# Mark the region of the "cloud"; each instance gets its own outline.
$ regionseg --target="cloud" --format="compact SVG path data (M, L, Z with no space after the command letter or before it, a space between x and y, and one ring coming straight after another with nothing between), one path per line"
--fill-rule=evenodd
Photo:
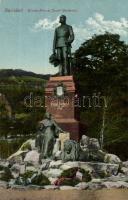
M128 20L124 19L126 18L122 18L118 21L110 20L105 20L103 15L102 15L98 13L97 13L93 16L95 17L90 17L90 18L86 20L86 26L88 27L89 31L93 31L95 33L102 33L106 31L113 33L117 33L123 36L124 36L128 35Z
M115 33L120 35L124 40L128 41L128 21L126 18L122 18L118 20L120 21L110 20L106 20L104 16L103 15L99 13L95 13L92 17L90 17L81 24L79 25L74 24L73 27L75 34L75 46L77 43L77 45L85 40L90 38L95 34L103 34L106 32ZM53 21L52 21L47 18L39 20L36 24L35 22L34 29L35 31L50 30L54 30L59 24L59 16Z
M59 16L53 21L52 21L46 18L42 19L40 19L36 24L35 22L34 29L34 30L38 31L45 30L50 30L55 29L55 26L56 28L59 24Z
M105 32L109 32L114 34L114 33L118 34L126 40L127 40L128 34L128 20L126 18L122 18L118 21L112 20L105 20L104 16L102 14L98 13L96 13L93 17L89 17L82 26L82 27L77 26L73 27L77 30L74 30L79 33L79 35L78 37L82 39L88 39L93 36L91 35L98 34L104 34Z

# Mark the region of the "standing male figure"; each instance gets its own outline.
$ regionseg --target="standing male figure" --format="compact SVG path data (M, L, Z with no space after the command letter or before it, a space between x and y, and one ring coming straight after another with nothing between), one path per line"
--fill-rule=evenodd
M71 44L74 40L74 35L73 31L72 26L66 24L66 17L65 15L61 15L60 17L60 21L61 25L55 29L53 45L53 54L56 54L60 64L59 65L59 75L61 76L70 75L71 73Z

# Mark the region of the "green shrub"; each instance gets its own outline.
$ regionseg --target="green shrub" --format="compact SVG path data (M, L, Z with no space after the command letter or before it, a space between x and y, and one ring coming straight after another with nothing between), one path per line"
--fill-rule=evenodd
M8 182L9 181L11 181L9 180L13 178L13 177L9 168L5 167L7 168L4 168L4 172L1 176L0 180Z
M22 175L20 176L24 179L22 180L25 180L32 177L34 173L35 174L36 173L32 171L27 171Z
M3 171L4 170L4 166L0 165L0 171Z
M72 178L72 180L71 181L67 180L64 181L68 182L75 181L76 173L79 169L79 173L80 172L83 174L82 181L87 182L91 181L91 176L88 171L85 171L84 169L76 167L73 168L71 168L66 170L62 172L60 177L67 178Z
M41 174L38 175L37 172L29 171L26 172L22 175L21 176L22 181L24 185L32 184L35 185L42 186L46 185L50 185L50 181L48 179L45 175ZM31 182L29 182L29 179L31 179ZM34 174L35 176L36 177L33 176Z
M84 182L88 182L92 180L90 179L92 179L90 174L89 171L85 171L84 169L79 169L79 171L83 174L82 181Z
M74 178L76 175L76 173L78 169L79 168L75 167L73 168L72 168L65 170L61 173L61 177L70 178Z
M36 176L32 179L32 184L42 186L46 185L50 185L50 181L49 180L45 175L41 174Z

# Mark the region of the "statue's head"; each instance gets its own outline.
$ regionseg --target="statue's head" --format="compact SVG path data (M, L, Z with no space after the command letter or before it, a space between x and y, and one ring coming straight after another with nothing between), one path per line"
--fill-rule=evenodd
M51 119L51 114L48 112L46 112L44 118Z
M65 24L66 22L66 16L65 15L61 15L60 17L60 21L58 21L62 24Z
M64 143L64 148L65 152L69 154L70 152L71 154L72 148L72 144L70 140L66 140Z

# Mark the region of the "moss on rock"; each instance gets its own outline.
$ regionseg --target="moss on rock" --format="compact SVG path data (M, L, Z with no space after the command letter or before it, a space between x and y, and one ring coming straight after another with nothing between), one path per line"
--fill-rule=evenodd
M51 184L49 180L45 175L41 173L42 174L40 174L36 176L32 179L32 184L40 186L49 185Z

